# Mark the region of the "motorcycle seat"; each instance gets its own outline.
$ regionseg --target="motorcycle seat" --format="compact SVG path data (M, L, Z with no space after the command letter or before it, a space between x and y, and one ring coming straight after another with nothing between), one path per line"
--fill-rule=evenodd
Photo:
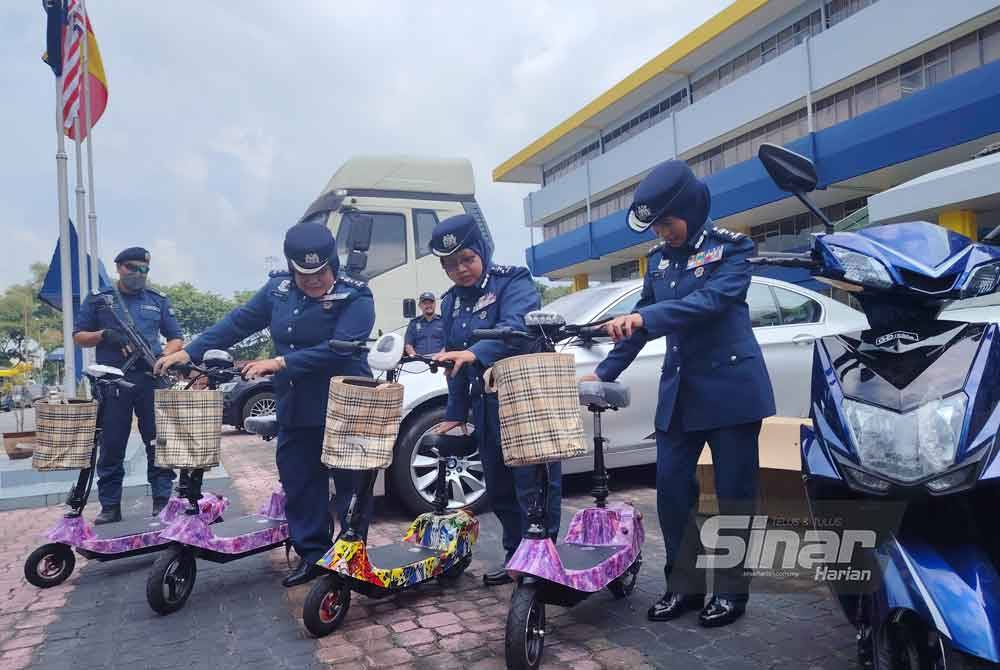
M630 405L630 389L623 384L617 382L585 381L579 383L578 388L580 405L598 408L599 410L624 408Z

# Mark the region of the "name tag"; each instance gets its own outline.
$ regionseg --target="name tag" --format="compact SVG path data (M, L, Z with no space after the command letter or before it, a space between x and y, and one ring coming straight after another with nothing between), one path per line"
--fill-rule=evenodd
M700 267L721 260L723 256L723 246L718 246L699 253L689 258L685 269L691 269Z
M160 308L154 305L144 304L140 306L140 309L149 311L154 312L158 314L161 312Z

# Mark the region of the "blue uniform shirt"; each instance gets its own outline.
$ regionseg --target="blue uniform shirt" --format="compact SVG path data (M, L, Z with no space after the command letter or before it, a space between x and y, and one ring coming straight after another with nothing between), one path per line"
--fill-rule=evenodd
M410 321L405 334L405 343L414 347L417 354L424 355L433 354L443 350L445 342L443 320L441 316L436 314L428 321L424 316L420 316Z
M474 289L459 289L454 286L443 295L441 304L443 328L446 340L446 349L450 351L471 350L477 357L477 365L463 367L458 376L448 378L449 393L445 420L467 421L470 405L470 395L482 393L482 372L500 360L520 352L501 341L482 341L474 343L470 340L472 331L476 329L510 327L516 330L525 330L524 315L540 307L540 299L529 271L522 267L491 265L484 271L484 278Z
M274 375L278 423L285 428L317 427L325 424L329 382L333 376L372 376L366 357L361 354L343 354L331 350L326 343L331 339L359 341L369 337L374 324L374 300L366 283L340 275L330 292L318 299L311 299L299 290L288 272L274 272L268 281L248 302L231 312L184 349L197 361L210 349L224 349L265 328L269 328L275 349L285 360L287 367Z
M648 340L666 335L668 343L660 380L655 428L667 432L676 407L685 431L707 430L757 421L775 413L772 387L760 348L753 334L746 297L751 278L748 260L754 249L753 242L744 235L713 226L710 220L690 243L678 248L660 245L650 252L641 298L635 309L643 318L644 327L618 343L596 370L597 376L606 381L615 380L633 360Z
M155 355L162 354L161 333L167 340L180 339L184 336L168 299L165 295L153 289L146 288L136 293L119 292L126 308L137 330L150 347ZM110 295L114 302L114 306L122 320L128 323L128 319L113 288L108 288L88 296L78 312L74 325L74 334L83 331L93 332L108 329L120 329L103 301L105 296ZM125 360L120 349L102 342L96 346L96 360L98 364L108 365L117 367L123 364Z

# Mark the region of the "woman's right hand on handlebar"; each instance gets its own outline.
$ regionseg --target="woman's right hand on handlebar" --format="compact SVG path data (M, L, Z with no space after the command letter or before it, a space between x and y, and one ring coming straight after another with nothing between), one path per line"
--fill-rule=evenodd
M184 349L178 351L160 358L156 361L153 371L155 375L162 375L173 366L186 364L191 362L191 357Z
M436 426L433 432L437 434L446 434L456 428L461 427L463 436L468 434L467 424L462 421L444 421Z

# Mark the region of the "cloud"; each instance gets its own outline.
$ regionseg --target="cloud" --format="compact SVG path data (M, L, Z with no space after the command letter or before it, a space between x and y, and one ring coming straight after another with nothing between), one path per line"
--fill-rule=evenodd
M281 239L339 166L352 155L378 153L468 157L474 165L478 199L493 230L499 262L523 264L529 235L523 224L522 200L531 186L491 183L491 169L557 124L724 5L724 0L617 3L306 2L162 3L151 13L145 4L94 0L87 2L109 79L110 106L94 133L101 254L106 264L123 247L141 243L152 251L157 282L187 281L223 294L260 285L265 277L265 256L281 254ZM0 90L17 93L0 110L0 127L7 129L0 171L0 235L20 246L14 260L0 265L0 287L26 279L30 262L48 259L56 240L54 83L39 57L44 41L44 15L35 3L4 3L0 11L0 34L5 66L0 72Z

